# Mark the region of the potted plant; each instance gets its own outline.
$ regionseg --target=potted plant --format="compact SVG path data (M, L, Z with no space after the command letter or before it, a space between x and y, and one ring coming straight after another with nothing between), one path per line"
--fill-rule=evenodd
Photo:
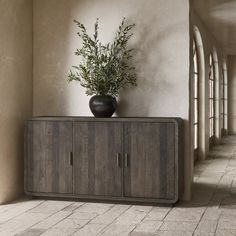
M90 108L95 117L111 117L114 112L115 112L117 105L116 97L118 96L120 89L121 89L129 85L136 86L136 80L135 67L131 66L129 62L132 58L133 49L127 49L127 43L132 35L131 31L135 24L125 25L125 19L124 17L116 33L114 41L103 45L98 38L98 18L95 23L93 38L89 36L84 25L79 22L74 20L79 29L78 35L82 40L82 46L80 49L76 49L75 55L80 56L82 59L78 66L73 66L73 71L71 70L68 77L68 81L78 81L86 90L86 94L92 96L89 102Z

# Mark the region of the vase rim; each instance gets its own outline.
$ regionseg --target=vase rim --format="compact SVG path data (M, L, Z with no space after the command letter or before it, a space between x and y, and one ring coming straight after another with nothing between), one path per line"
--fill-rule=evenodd
M115 98L116 97L111 95L107 95L103 94L105 95L101 94L95 94L97 95L93 95L93 97L96 96L104 96L111 97Z

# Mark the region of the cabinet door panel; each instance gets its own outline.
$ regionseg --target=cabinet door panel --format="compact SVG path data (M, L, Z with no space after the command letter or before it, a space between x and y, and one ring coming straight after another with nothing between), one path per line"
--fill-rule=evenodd
M117 122L74 122L74 174L75 194L110 196L121 196L121 177L122 169L118 165L117 154L121 153L122 149L122 125Z
M40 121L34 121L28 122L27 143L27 148L28 152L27 159L27 175L28 191L31 192L64 193L73 193L72 182L72 167L70 161L70 152L72 152L72 136L73 132L72 127L72 122L62 122Z
M175 171L174 167L175 163L174 152L174 134L175 128L173 123L149 123L141 122L131 123L126 122L124 126L124 137L125 143L124 152L128 154L128 165L124 170L125 197L132 197L155 198L174 199L175 189L174 175Z

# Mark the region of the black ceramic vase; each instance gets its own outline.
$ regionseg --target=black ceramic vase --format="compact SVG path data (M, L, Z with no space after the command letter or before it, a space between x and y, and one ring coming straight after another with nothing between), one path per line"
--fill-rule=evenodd
M96 95L90 98L89 105L90 109L94 116L98 118L107 118L112 116L115 111L117 106L117 102L115 98L109 95Z

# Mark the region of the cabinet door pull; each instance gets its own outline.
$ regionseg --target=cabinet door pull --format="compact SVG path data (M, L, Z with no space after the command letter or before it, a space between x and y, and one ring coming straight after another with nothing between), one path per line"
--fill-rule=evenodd
M121 168L119 167L121 167L120 164L120 154L118 152L116 156L117 158L117 167Z
M125 153L125 168L128 168L129 166L129 157L127 153Z
M73 166L73 152L70 152L70 165Z

